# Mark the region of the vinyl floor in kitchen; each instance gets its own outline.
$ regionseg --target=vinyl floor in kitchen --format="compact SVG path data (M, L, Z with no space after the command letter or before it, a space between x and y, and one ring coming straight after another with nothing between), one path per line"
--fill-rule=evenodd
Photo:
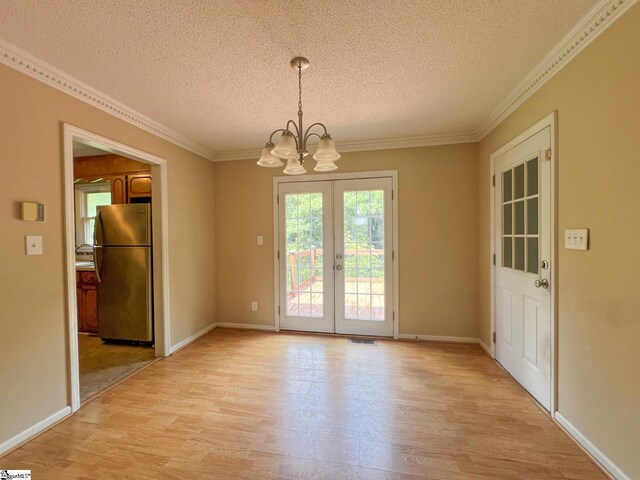
M155 358L154 348L119 344L104 344L100 338L92 335L80 334L78 339L79 343L80 375L80 390L81 402L98 393L122 378L137 370Z

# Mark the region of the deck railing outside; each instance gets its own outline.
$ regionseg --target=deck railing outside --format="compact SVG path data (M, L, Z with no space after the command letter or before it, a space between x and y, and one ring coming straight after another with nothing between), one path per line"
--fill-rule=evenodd
M295 296L298 292L306 289L311 284L317 280L322 278L323 249L313 247L307 250L303 250L296 252L288 252L288 256L289 276L288 280L289 286L288 291L290 297ZM349 249L344 251L345 267L345 281L352 281L357 282L358 274L358 269L379 270L380 274L375 276L370 274L366 275L366 278L371 278L375 282L378 278L382 282L382 278L384 263L384 250L380 249L363 250L355 249ZM369 258L368 262L364 260L365 256ZM317 268L315 264L319 264Z

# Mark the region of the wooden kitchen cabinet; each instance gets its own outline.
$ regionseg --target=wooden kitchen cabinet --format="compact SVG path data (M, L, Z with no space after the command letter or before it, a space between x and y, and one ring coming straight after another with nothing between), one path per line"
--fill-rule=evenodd
M127 175L118 175L110 177L111 187L111 204L123 204L128 203L127 198Z
M97 156L79 157L74 158L74 180L80 180L84 183L96 181L109 181L111 188L111 204L144 203L151 203L152 175L149 165L114 154Z
M120 204L146 202L150 201L151 195L152 181L151 172L146 173L117 175L106 177L111 183L111 204Z
M77 289L78 317L78 331L86 333L97 333L98 329L98 311L97 313L98 303L97 279L95 272L89 271L76 271Z
M136 201L131 199L146 199L151 197L152 183L152 178L150 172L147 173L131 175L127 175L128 184L127 195L129 203L134 203Z

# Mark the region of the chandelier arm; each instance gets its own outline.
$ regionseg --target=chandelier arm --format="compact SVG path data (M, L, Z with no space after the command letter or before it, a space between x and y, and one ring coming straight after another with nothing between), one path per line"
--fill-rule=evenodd
M319 122L318 122L309 126L305 132L305 143L306 141L306 140L309 136L309 131L315 126L320 126L323 128L325 136L328 132L327 129L325 125Z
M305 146L307 142L312 136L316 136L321 140L322 140L322 136L317 133L313 132L309 133L305 136Z
M296 123L292 120L288 120L286 130L288 131L298 140L300 136L300 132L298 127ZM290 123L291 125L292 123L295 128L295 134L289 127Z
M273 137L276 133L280 132L284 132L288 130L286 129L280 128L282 129L278 129L272 132L269 138L269 142L267 143L273 143Z

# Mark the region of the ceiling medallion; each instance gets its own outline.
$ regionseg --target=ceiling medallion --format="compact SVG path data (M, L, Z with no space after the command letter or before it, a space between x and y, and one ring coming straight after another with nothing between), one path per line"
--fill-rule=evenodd
M299 94L298 109L298 123L289 119L285 128L275 130L263 149L261 156L257 164L264 167L275 168L284 166L282 160L286 160L287 164L284 173L290 175L299 175L307 173L304 164L305 158L308 154L307 145L310 138L316 135L320 140L313 158L317 161L314 171L319 172L328 172L338 169L334 162L341 157L337 150L334 142L322 123L311 124L307 129L303 131L302 90L302 71L309 67L309 61L303 57L294 57L290 63L292 68L298 71ZM314 127L320 127L322 134L311 132ZM274 145L273 140L274 134L282 132Z

